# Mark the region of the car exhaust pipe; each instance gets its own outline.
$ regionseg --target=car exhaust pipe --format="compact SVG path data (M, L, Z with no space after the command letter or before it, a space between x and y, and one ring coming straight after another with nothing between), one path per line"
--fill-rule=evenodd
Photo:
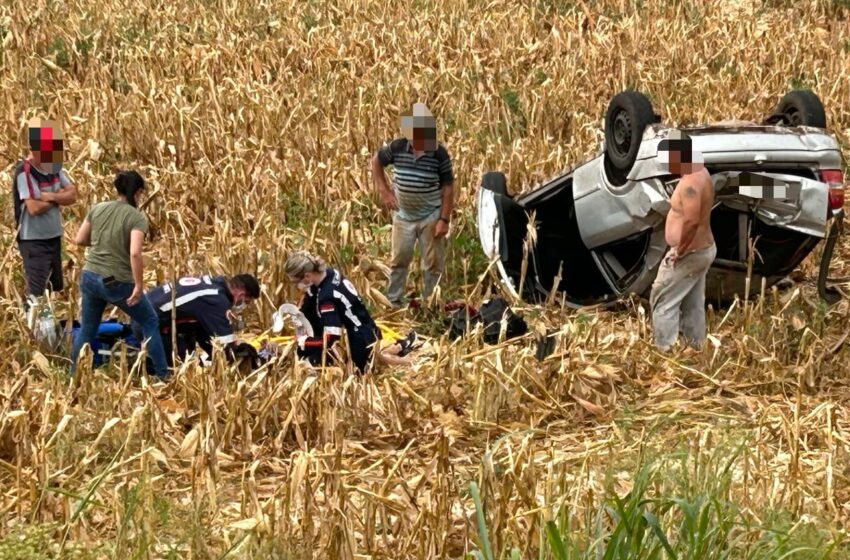
M828 234L820 263L817 284L819 296L829 305L837 303L842 297L840 291L832 287L826 285L828 273L835 245L843 230L844 210L838 210L834 215L834 219Z

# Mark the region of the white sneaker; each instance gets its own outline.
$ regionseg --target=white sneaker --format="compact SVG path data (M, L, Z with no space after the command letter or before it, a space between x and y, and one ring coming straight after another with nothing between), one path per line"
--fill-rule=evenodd
M30 331L34 331L40 306L40 302L38 296L28 295L24 305L25 324Z

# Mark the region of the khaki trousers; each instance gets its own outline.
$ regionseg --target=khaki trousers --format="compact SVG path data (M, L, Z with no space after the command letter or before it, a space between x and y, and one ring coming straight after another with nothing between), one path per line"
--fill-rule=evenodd
M413 259L415 245L418 241L422 260L422 267L424 279L423 298L427 299L433 291L444 271L446 237L438 239L434 236L436 224L439 219L440 213L439 208L430 216L420 221L408 221L394 217L392 232L392 258L389 288L386 295L392 304L398 306L402 305L409 267Z
M716 256L716 247L713 243L710 247L687 254L674 263L672 259L673 249L669 250L663 260L651 290L650 304L652 309L653 336L655 345L665 351L672 347L681 331L686 343L695 348L700 348L706 336L705 315L705 283L706 275Z

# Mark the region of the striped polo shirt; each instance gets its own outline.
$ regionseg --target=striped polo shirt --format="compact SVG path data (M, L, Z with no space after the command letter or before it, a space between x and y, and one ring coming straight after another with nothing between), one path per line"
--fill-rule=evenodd
M410 142L405 138L397 138L378 151L378 159L382 166L393 165L393 189L398 202L399 209L396 213L397 218L407 221L418 221L429 217L441 207L443 186L451 184L454 180L451 159L445 147L440 143L435 151L427 151L419 157L415 156Z

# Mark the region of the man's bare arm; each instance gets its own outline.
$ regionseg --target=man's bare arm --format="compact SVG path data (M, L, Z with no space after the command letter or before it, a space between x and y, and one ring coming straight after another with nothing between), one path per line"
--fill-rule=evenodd
M77 192L76 188L72 183L66 187L55 193L53 198L55 203L61 206L64 206L74 204L76 201Z
M374 184L381 200L385 207L391 210L398 210L398 204L395 195L388 186L384 169L377 154L371 158L371 167Z
M24 202L27 211L30 215L35 216L43 214L55 206L52 201L39 199L27 198ZM43 193L47 195L51 193Z
M441 207L441 217L448 219L450 219L452 214L454 203L454 182L445 184L442 188Z
M384 193L384 192L389 190L387 184L385 172L376 153L371 159L371 169L374 184L380 195Z
M682 226L680 242L677 248L677 254L681 256L685 254L689 251L698 232L700 222L701 208L701 199L700 194L697 188L690 184L683 184L681 193L682 211Z

